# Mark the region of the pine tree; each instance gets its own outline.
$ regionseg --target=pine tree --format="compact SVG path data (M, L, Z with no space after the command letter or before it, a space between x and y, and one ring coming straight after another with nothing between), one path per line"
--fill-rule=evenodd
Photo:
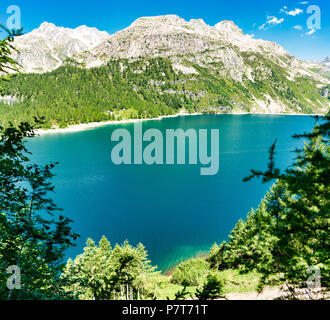
M131 246L126 240L123 245L117 245L112 249L109 241L103 236L98 245L98 247L92 239L88 240L84 249L84 253L78 256L74 261L69 260L61 278L67 282L66 290L68 294L72 294L76 299L105 300L111 300L115 296L119 297L124 292L126 297L128 288L135 296L143 285L145 280L154 270L150 265L144 246L140 244L136 247Z
M208 276L206 281L202 288L196 290L196 297L200 300L202 301L219 299L220 298L224 298L223 293L222 295L223 291L224 284L218 273L211 271Z
M252 170L252 174L246 180L256 177L261 177L264 183L276 178L281 189L277 204L268 205L275 223L272 233L278 240L275 249L272 254L272 259L261 268L265 281L275 274L282 274L282 280L294 287L306 287L307 281L311 275L309 271L311 267L320 269L323 287L329 287L330 271L330 260L329 256L330 244L329 224L330 218L330 200L329 190L330 163L329 154L330 150L329 141L329 117L326 117L325 122L315 128L312 133L294 136L298 138L307 138L303 149L296 150L297 158L292 167L282 172L276 168L274 163L275 155L275 143L270 150L270 161L266 172Z

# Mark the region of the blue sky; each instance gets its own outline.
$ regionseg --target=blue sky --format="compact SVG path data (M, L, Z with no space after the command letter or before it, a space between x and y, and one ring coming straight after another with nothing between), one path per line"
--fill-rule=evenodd
M246 33L255 35L254 37L277 42L294 55L301 59L310 60L318 60L330 55L330 0L252 0L248 1L238 0L158 0L134 1L92 0L94 1L78 0L1 0L0 7L0 23L5 24L9 16L6 12L9 5L16 5L20 7L22 25L27 33L45 21L52 22L56 25L73 28L82 25L93 27L113 33L128 26L136 19L143 16L150 16L168 14L176 14L187 20L201 18L208 24L213 25L222 20L233 20ZM321 29L312 31L307 28L307 21L310 16L306 11L310 5L318 5L321 10Z

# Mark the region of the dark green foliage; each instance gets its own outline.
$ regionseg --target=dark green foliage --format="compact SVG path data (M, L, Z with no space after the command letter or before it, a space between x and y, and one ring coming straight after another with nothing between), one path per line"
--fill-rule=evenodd
M227 243L224 240L224 242L219 245L219 246L215 243L212 247L209 254L208 258L205 260L210 264L210 268L213 269L219 270L223 270L227 268L227 264L225 256Z
M15 127L11 125L7 128L0 127L0 299L46 299L63 298L65 294L61 287L60 275L65 250L72 245L77 236L71 229L69 225L71 221L63 216L57 214L59 210L48 194L55 190L50 181L53 176L54 164L42 166L31 164L28 157L29 153L25 146L25 139L34 136L34 127L24 122ZM6 56L15 49L11 46L13 37L17 34L8 31L8 37L0 42L0 70L5 71L16 69L17 64ZM21 271L21 290L8 290L6 282L9 276L6 271L9 266L18 266Z
M59 273L61 269L65 250L72 245L77 236L69 226L72 221L57 213L59 210L53 201L48 196L54 189L50 181L53 176L52 171L55 164L40 166L29 162L24 144L24 138L33 136L33 128L24 122L18 128L10 127L6 129L0 128L0 221L0 260L1 280L0 295L3 299L7 295L12 298L17 297L22 298L51 298L62 293L56 284L59 280ZM4 271L11 265L19 266L22 272L23 290L8 293L6 286L6 280L8 276Z
M13 30L9 30L3 26L1 25L0 24L0 29L4 30L7 34L7 36L2 40L0 40L0 66L1 82L3 81L7 81L13 77L13 76L8 73L13 72L17 72L19 71L19 67L18 63L11 58L10 59L11 54L15 51L17 51L12 45L15 37L21 35L22 33L22 29L17 31ZM0 97L4 92L2 87L0 87Z
M206 281L202 288L196 290L196 297L200 300L202 301L220 299L218 298L223 298L222 292L223 290L224 284L220 277L218 273L214 272L210 272L207 277Z
M253 172L250 178L256 176L269 180L270 178L277 179L284 192L278 207L272 208L272 217L277 220L272 232L278 239L272 259L274 263L270 265L266 264L262 270L266 279L275 272L283 274L283 279L296 286L306 282L309 277L308 267L316 266L320 268L322 276L322 285L329 287L330 271L330 262L329 258L330 242L329 226L330 216L330 190L329 186L330 166L329 125L328 117L326 123L316 127L312 133L303 135L308 140L302 150L297 150L297 158L293 166L281 173L279 169L275 169L274 159L270 157L269 171L265 172Z
M175 299L173 299L177 301L182 300L186 300L187 296L189 296L189 291L187 291L188 284L186 283L183 284L184 288L180 291L178 291L175 295Z
M230 234L228 242L224 242L220 246L214 245L210 252L208 259L212 269L223 270L232 268L239 269L244 272L249 272L262 267L266 263L272 260L272 255L278 239L273 232L277 220L272 216L272 206L279 206L280 196L282 189L275 185L263 200L257 209L250 212L245 220L240 220Z
M178 284L189 286L197 286L202 284L207 276L209 268L208 264L205 260L201 259L192 259L184 262L177 266L172 277L172 282Z

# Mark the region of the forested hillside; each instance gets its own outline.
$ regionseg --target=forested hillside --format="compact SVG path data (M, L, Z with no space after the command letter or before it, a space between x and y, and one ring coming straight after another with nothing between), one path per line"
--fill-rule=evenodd
M17 124L22 120L33 121L34 116L45 117L46 121L44 126L48 128L58 125L62 127L73 124L125 118L145 118L176 113L183 104L189 102L184 100L184 94L171 94L167 93L159 94L149 80L152 76L159 81L173 80L163 87L177 88L177 77L166 60L162 59L150 60L145 76L134 73L135 68L140 62L129 64L123 73L121 61L112 61L106 66L88 70L70 66L62 67L50 73L44 74L35 74L19 75L5 85L5 95L14 96L16 101L11 104L2 104L0 110L0 121L4 124L11 121Z
M0 105L0 124L6 125L10 122L17 124L23 121L33 121L35 117L45 117L44 128L63 127L74 124L112 120L159 117L157 116L176 114L181 110L192 112L221 113L234 112L266 112L278 98L288 108L276 110L273 112L319 113L330 100L322 95L313 79L301 77L293 81L288 80L286 70L257 54L245 53L246 60L255 71L255 81L246 79L242 82L230 79L222 74L222 62L213 62L204 67L187 61L187 65L194 73L181 72L175 69L169 58L157 58L121 59L111 60L104 66L88 69L83 68L71 59L67 59L67 65L49 73L41 74L22 74L15 77L9 82L4 83ZM264 69L269 70L269 76L264 76ZM264 105L259 102L266 99Z

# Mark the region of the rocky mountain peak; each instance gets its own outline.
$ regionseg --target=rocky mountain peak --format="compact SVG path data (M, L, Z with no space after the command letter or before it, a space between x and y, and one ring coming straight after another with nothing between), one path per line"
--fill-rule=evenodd
M230 33L230 32L243 34L242 30L232 21L226 20L225 20L218 23L214 26L218 31L223 32Z
M55 24L46 22L43 22L38 29L35 29L40 32L45 32L51 30L55 30L57 28Z
M189 24L203 26L209 27L205 22L203 19L191 19L189 22Z
M164 16L159 16L143 17L136 20L132 23L130 27L148 26L163 25L180 25L185 23L186 21L178 16L176 15L162 15Z
M95 28L90 28L86 26L82 26L75 29L61 27L57 27L54 23L45 22L31 32L19 37L15 39L14 46L21 52L17 53L14 53L13 58L23 66L23 72L32 73L40 73L53 70L62 65L65 60L78 54L92 49L100 44L110 36L107 32L100 31Z

